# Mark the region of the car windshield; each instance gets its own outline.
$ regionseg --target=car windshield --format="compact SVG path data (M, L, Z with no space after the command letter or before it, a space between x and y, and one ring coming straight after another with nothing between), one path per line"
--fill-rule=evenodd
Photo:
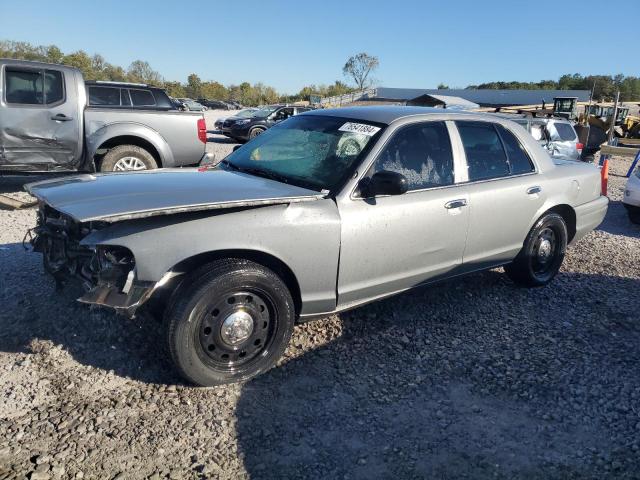
M315 115L302 115L293 117L268 130L238 149L221 162L223 168L232 169L319 191L324 190L333 190L345 181L358 163L368 145L375 141L381 132L382 126L350 119Z
M254 116L257 110L253 109L244 109L246 110L242 110L234 115L235 116L241 118L248 118Z
M260 108L256 110L252 116L259 117L266 117L270 115L272 113L280 107L274 106L266 106Z

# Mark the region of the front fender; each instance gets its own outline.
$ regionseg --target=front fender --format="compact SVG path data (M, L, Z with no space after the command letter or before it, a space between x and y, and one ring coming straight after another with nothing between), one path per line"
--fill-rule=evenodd
M172 151L169 145L159 132L143 124L132 122L123 122L104 124L100 125L99 122L94 121L86 128L91 132L87 137L87 157L93 159L98 149L106 142L117 137L137 137L142 139L153 145L159 155L162 166L166 167L170 167L174 165L174 159Z
M299 284L302 303L301 314L312 314L335 310L336 303L336 285L340 244L340 218L335 203L331 198L318 201L238 209L178 214L120 222L92 233L82 240L83 245L116 245L128 248L134 255L138 281L157 282L176 265L197 255L224 250L242 250L267 254L280 260L293 272Z

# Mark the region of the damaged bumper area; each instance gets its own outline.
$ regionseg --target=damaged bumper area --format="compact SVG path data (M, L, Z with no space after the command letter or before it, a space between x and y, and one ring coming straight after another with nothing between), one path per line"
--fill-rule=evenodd
M83 303L109 307L129 317L134 317L137 309L143 305L163 282L141 282L136 280L135 259L128 249L118 246L99 245L95 247L81 245L81 240L92 232L108 225L103 222L91 222L81 223L43 204L39 210L37 227L31 231L32 236L31 241L34 251L42 253L45 270L54 277L57 285L60 289L70 281L79 281L86 292L77 300Z

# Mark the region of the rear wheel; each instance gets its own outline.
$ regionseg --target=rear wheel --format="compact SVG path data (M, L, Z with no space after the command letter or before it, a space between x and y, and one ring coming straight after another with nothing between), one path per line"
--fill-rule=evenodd
M520 252L511 264L505 266L505 272L515 282L526 287L539 287L548 284L558 272L564 259L567 242L567 228L563 218L555 213L548 213L538 220L529 233Z
M166 313L169 349L173 360L180 373L191 382L203 386L210 386L247 380L271 368L282 355L292 334L295 317L294 303L289 290L279 276L267 268L253 262L241 259L228 259L211 263L200 269L188 278L174 294Z
M156 161L152 155L148 151L141 147L134 145L119 145L109 150L100 163L100 172L113 172L136 171L154 169L158 168Z

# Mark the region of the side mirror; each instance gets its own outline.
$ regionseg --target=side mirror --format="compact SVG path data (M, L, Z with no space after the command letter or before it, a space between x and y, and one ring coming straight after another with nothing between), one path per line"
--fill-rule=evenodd
M400 195L406 193L408 189L408 182L405 176L397 172L383 170L376 173L371 177L367 190L369 195Z
M234 152L240 148L241 148L242 145L240 144L238 144L234 146L232 150L232 152Z

